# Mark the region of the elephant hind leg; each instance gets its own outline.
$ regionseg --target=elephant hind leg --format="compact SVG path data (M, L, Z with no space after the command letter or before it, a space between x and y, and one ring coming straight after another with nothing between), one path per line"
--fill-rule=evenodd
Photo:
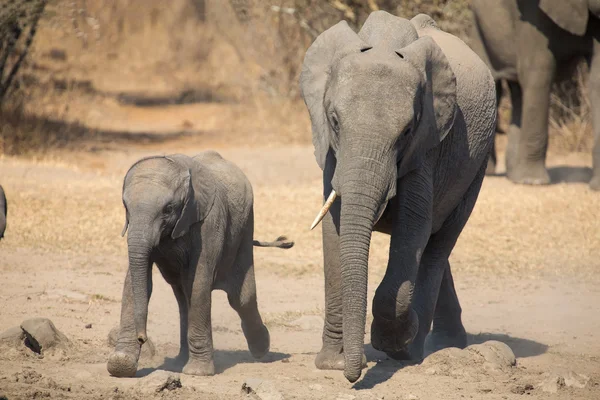
M242 239L238 253L234 262L232 273L226 286L227 297L230 305L238 314L241 320L242 329L247 341L250 352L254 358L259 359L268 353L270 346L270 337L268 329L264 324L258 309L254 271L253 250L253 229L249 228Z

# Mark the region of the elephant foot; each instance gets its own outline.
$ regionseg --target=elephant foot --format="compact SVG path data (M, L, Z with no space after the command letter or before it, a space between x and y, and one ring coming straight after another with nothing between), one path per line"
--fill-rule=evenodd
M371 327L371 344L376 349L384 352L394 359L414 359L410 356L409 345L417 335L419 324L418 317L415 311L411 308L407 318L394 321L386 320L382 318L374 317Z
M263 324L257 330L253 332L249 331L243 327L243 330L246 337L249 350L254 359L260 359L264 357L269 351L270 347L270 335L267 327Z
M594 191L600 191L600 174L596 174L596 175L592 177L591 181L589 183L589 188Z
M336 346L328 347L324 346L321 350L317 355L315 360L315 364L318 369L325 370L344 370L345 366L345 362L343 350L341 346ZM362 368L367 368L367 363L366 356L363 354L362 364Z
M429 334L425 340L425 350L429 355L440 350L451 347L455 347L461 349L465 348L467 345L467 334L463 327L457 332L452 332L438 331L434 330Z
M547 185L551 183L550 177L543 163L536 163L517 167L514 167L507 170L507 177L513 182L518 184L533 185Z
M107 364L107 369L110 375L117 377L133 377L136 375L138 363L136 357L132 355L120 351L116 351L110 355Z
M215 374L214 364L213 360L207 361L189 360L183 368L182 373L189 375L204 376L211 376Z

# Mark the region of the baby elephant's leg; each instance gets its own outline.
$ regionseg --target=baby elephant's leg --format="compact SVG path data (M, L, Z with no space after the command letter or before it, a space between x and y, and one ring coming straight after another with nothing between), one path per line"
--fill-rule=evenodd
M140 345L137 338L134 321L133 298L133 289L129 270L128 269L123 289L120 328L114 352L110 356L107 363L107 369L111 375L118 377L132 377L136 374L140 352ZM151 291L151 286L148 294L150 297Z
M188 304L187 340L189 351L189 358L182 371L184 374L204 376L214 375L215 371L214 367L211 316L211 300L212 276L208 276L206 271L213 270L199 263L196 269L196 275L190 280L192 283L190 290L184 290Z
M232 271L232 275L227 285L227 294L230 305L240 315L242 328L248 344L249 349L253 357L257 359L261 358L269 351L270 345L270 338L268 330L263 322L258 309L254 271L253 256L252 230L249 230L249 234L246 234L241 243Z

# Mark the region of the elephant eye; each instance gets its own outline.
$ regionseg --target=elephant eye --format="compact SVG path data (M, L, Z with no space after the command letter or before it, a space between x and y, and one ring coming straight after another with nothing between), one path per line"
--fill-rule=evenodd
M173 212L174 207L173 204L169 203L170 204L165 205L163 209L163 213L165 214L169 214Z
M331 125L334 131L337 133L339 132L339 123L337 118L335 114L333 112L331 115L330 122L331 120Z

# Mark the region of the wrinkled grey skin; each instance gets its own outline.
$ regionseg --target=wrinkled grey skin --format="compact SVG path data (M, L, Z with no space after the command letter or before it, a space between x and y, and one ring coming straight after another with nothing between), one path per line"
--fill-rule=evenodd
M4 238L4 233L6 228L7 220L7 202L5 194L3 189L1 185L0 187L0 239Z
M488 64L499 87L502 79L508 82L513 108L506 155L507 176L513 182L525 184L549 184L550 180L545 164L548 141L548 122L551 85L557 75L566 76L571 73L576 60L582 57L586 59L590 68L588 88L590 98L594 133L593 162L593 174L590 189L600 190L600 0L473 0L472 5L474 20L471 36L473 49ZM490 158L488 173L494 173L496 156L495 149Z
M135 376L141 345L147 340L146 329L148 305L152 289L151 265L156 264L165 280L171 285L178 303L180 316L180 352L177 358L178 364L184 364L183 373L195 375L214 375L211 317L211 290L223 289L227 294L230 305L239 314L250 351L255 358L261 358L268 352L270 344L269 332L263 323L257 306L252 245L289 248L294 242L261 242L253 242L253 197L251 185L241 170L215 152L208 151L191 158L184 155L159 156L142 159L133 165L125 176L123 187L123 201L126 211L126 220L123 236L128 228L129 267L123 289L120 329L114 353L109 357L107 368L111 375L119 377Z
M496 122L496 104L493 78L484 63L458 38L439 30L431 18L421 13L410 21L378 10L370 15L358 35L343 21L321 34L306 52L300 80L301 91L311 117L316 160L323 171L323 193L326 198L333 188L339 196L322 222L326 304L323 344L315 362L319 369L342 369L349 382L357 381L365 364L363 350L367 300L367 273L370 241L373 230L391 234L387 271L374 296L372 312L371 340L373 347L399 359L421 359L425 340L433 320L432 347L466 346L466 336L461 320L461 310L454 288L448 258L474 206L482 182Z

